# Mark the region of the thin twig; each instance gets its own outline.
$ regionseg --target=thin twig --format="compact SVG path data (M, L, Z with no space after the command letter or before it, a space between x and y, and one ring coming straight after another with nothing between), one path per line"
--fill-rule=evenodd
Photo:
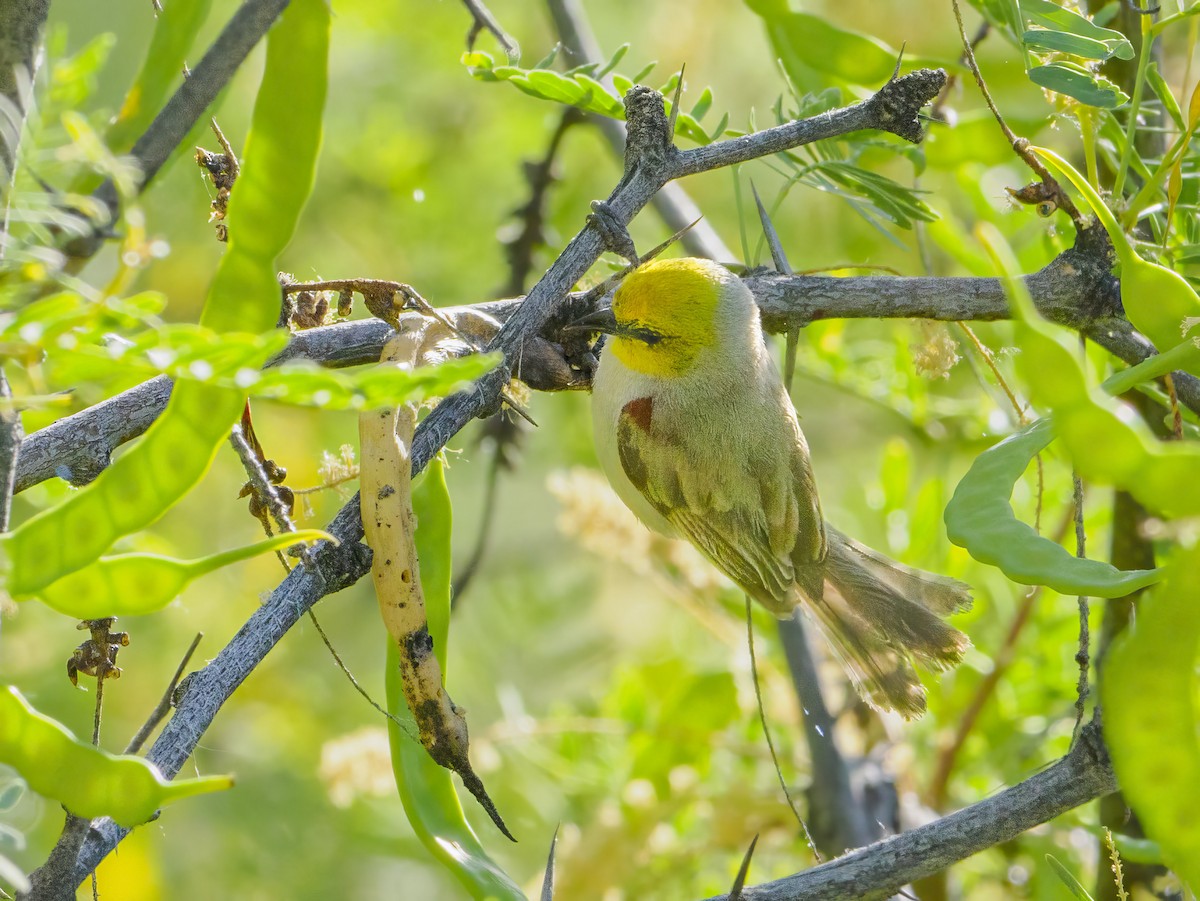
M1017 136L1007 124L990 94L975 57L972 43L967 36L958 0L951 1L963 49L963 55L987 104L1005 137L1015 152L1038 177L1042 184L1052 195L1056 205L1070 216L1078 229L1086 226L1086 221L1073 202L1037 156L1029 150L1030 143L1027 139Z
M0 533L8 531L11 512L11 504L15 486L19 454L24 435L20 411L3 402L11 401L12 392L4 370L0 366Z
M355 690L377 711L400 728L410 739L420 744L420 739L410 723L405 722L391 713L376 702L356 678L340 656L332 642L321 626L311 608L307 612L312 624L335 662Z
M815 859L819 863L823 858L795 801L792 796L782 772L780 763L772 737L766 714L759 681L753 629L752 602L748 594L745 598L746 610L747 642L750 656L751 672L759 718L778 780L788 805L798 823Z
M297 531L286 506L269 480L261 463L246 439L240 425L235 425L231 431L231 441L251 481L264 499L280 531L285 533ZM401 721L376 702L362 686L342 659L317 619L315 614L310 607L306 612L319 635L336 664L356 691L366 699L375 709L394 722L410 737L416 740L416 736L409 725ZM305 548L304 563L311 566L313 562L310 549ZM280 554L280 560L286 570L290 571L288 564ZM269 526L264 522L264 527L269 532Z
M550 189L556 180L554 173L556 159L566 133L572 126L585 121L585 116L577 107L566 107L563 112L540 161L524 163L524 176L529 187L529 196L525 203L513 211L521 223L520 231L511 239L504 239L504 250L509 269L508 280L501 290L502 296L512 296L524 293L527 288L527 280L534 267L534 256L537 250L547 244L545 232L546 204Z
M1079 671L1076 691L1077 695L1075 704L1076 720L1072 737L1073 742L1078 739L1082 726L1086 702L1089 692L1090 643L1089 624L1089 602L1087 596L1081 595L1078 598L1079 625L1078 648L1075 658ZM1084 525L1083 484L1081 478L1076 471L1073 475L1074 518L1076 545L1076 556L1081 559L1086 557L1086 535Z
M520 58L520 51L517 42L508 34L504 30L494 16L481 0L463 0L464 4L472 16L472 25L467 36L467 44L468 50L473 49L475 40L481 32L486 30L494 36L503 49L510 62L514 63Z
M174 695L186 668L203 637L203 633L199 631L193 639L172 676L160 700L147 719L130 741L123 753L132 755L139 753L145 742L170 711L173 705Z

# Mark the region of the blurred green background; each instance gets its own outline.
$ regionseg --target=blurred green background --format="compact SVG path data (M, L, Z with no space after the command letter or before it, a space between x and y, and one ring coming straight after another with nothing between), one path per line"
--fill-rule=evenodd
M541 427L525 435L518 465L501 476L486 560L454 616L449 688L470 716L474 761L520 844L504 842L468 797L464 806L491 854L535 893L552 833L560 823L559 898L695 898L727 890L747 843L759 832L752 882L794 873L813 861L782 798L757 722L739 596L686 553L649 541L596 478L586 395L534 395L528 406ZM509 278L501 241L529 193L521 163L541 157L560 111L505 85L476 82L459 62L470 18L453 0L336 3L325 141L315 192L281 266L301 279L361 276L406 281L439 306L491 299ZM226 705L185 772L236 774L235 790L178 805L135 833L99 871L103 898L460 898L462 890L421 849L391 785L382 718L355 694L304 619ZM990 669L1026 591L947 546L940 511L973 455L1016 420L985 364L956 327L900 322L824 322L804 330L793 394L810 442L827 518L862 540L905 561L970 581L976 608L955 621L976 643L964 665L929 685L930 713L916 724L849 713L838 728L844 748L876 757L895 777L906 825L932 818L928 795L937 757ZM959 125L935 127L923 150L922 197L939 218L923 230L874 227L841 198L795 186L774 218L795 270L887 266L903 274L989 274L970 230L980 219L998 223L1031 271L1063 246L1056 224L1010 204L1003 190L1026 182L971 84L948 94ZM655 59L654 85L687 64L685 107L708 85L733 128L767 127L786 85L759 19L741 3L616 1L586 5L604 52L632 44L619 70L631 74ZM967 805L1031 774L1066 750L1074 720L1076 601L1044 592L1016 646L1016 657L957 755L946 806ZM160 615L121 620L133 641L119 656L125 677L105 690L104 745L119 750L152 708L193 634L205 633L195 664L215 655L281 575L277 561L267 557L210 575ZM193 321L221 250L207 221L211 190L185 152L144 196L148 231L171 251L140 274L137 287L163 292L170 321ZM1095 812L1086 808L954 867L949 891L970 899L1063 897L1047 852L1082 876L1096 867ZM45 82L79 76L54 69L102 33L116 36L84 109L97 127L108 121L139 65L155 19L147 0L55 0ZM70 620L32 603L6 615L0 676L80 735L90 730L94 683L71 689L62 664L81 637ZM203 485L149 533L124 545L192 556L256 539L259 527L236 497L245 475L224 449ZM960 44L947 2L808 1L804 8L924 58L955 61ZM550 247L540 254L534 278L620 177L621 165L594 127L567 132L548 205ZM355 415L254 404L256 432L293 487L320 485L322 458L357 442ZM728 246L763 253L748 180L770 199L783 184L776 167L761 162L683 182ZM384 636L368 581L315 608L342 656L373 696L382 700ZM981 64L1009 120L1029 138L1062 144L1045 97L1026 80L1015 48L994 37L981 46ZM790 783L807 784L807 757L792 688L769 617L758 617L765 698ZM476 422L454 441L448 476L455 504L455 555L463 561L477 539L491 449ZM28 795L6 816L28 841L13 857L28 870L42 861L62 825L57 806ZM489 6L533 65L558 40L542 5L495 0ZM243 140L263 58L259 48L225 94L216 117L236 149ZM321 527L353 492L354 484L306 496L301 524ZM1053 528L1070 504L1070 472L1048 468L1044 524ZM911 187L918 176L909 160L874 149L863 163ZM71 489L55 481L18 496L14 516L23 518ZM631 230L641 249L662 241L671 231L648 209ZM1092 548L1104 549L1108 498L1098 493L1087 507ZM238 4L218 0L192 51L198 57ZM835 708L854 707L838 666L821 664ZM977 327L1007 372L1005 324ZM84 279L102 284L115 269L111 254L92 261ZM1033 489L1022 484L1014 503L1032 518ZM503 56L486 34L478 47ZM29 413L30 432L50 419Z

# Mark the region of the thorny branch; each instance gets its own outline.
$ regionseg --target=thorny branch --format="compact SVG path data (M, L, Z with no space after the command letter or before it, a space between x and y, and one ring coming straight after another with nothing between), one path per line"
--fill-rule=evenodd
M744 901L878 901L887 898L912 881L926 877L987 848L1009 841L1026 831L1076 807L1110 793L1118 787L1097 720L1086 725L1069 753L1051 766L992 797L927 824L857 850L824 864L786 878L744 889Z
M784 275L759 269L744 278L758 300L766 330L781 334L815 321L833 318L910 318L946 321L992 321L1012 316L1003 284L998 278L901 277L877 276L836 278L810 275ZM17 466L15 492L57 475L76 485L86 484L108 465L112 450L143 433L165 408L173 383L162 375L28 436L22 444ZM1123 317L1117 280L1109 273L1106 240L1099 229L1082 232L1075 246L1024 280L1041 313L1056 323L1077 330L1131 366L1150 356L1154 349ZM364 320L306 330L296 334L286 349L268 366L308 359L334 368L374 363L391 331L382 321ZM562 376L567 364L556 353L551 337L532 339L520 353L520 378L541 391L568 387ZM451 318L468 309L482 312L504 323L509 320L523 301L513 299L440 309ZM1200 414L1200 380L1179 371L1173 377L1182 403ZM371 279L349 279L310 285L312 291L327 286L395 284Z

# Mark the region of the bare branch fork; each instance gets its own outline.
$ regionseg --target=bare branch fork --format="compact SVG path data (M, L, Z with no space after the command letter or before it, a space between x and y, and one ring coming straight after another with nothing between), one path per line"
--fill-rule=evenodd
M875 96L852 106L704 148L683 152L673 146L661 95L638 85L625 98L629 132L624 175L605 205L611 219L626 226L664 184L676 178L742 162L811 142L864 129L884 129L915 141L921 137L916 113L937 94L945 80L944 71L921 70L889 82ZM170 778L176 775L225 701L306 610L327 594L346 588L369 570L369 554L361 543L362 529L357 496L340 510L328 530L342 542L338 548L322 542L315 551L316 567L297 567L209 665L192 675L179 705L146 757ZM472 418L496 408L501 390L528 340L535 339L568 304L569 291L606 249L600 228L589 220L500 330L491 349L504 351L505 364L470 390L447 399L420 425L413 444L415 474ZM76 874L80 883L128 832L106 818L94 821L77 859Z

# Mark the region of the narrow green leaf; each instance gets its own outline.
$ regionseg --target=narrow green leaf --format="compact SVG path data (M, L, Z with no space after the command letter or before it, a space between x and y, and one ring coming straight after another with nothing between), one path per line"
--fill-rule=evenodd
M225 566L304 542L333 539L321 530L299 530L293 533L279 534L253 544L194 560L183 560L145 553L134 553L101 558L91 565L59 579L40 592L38 596L49 607L78 619L92 619L110 616L141 615L158 611L175 599L191 581ZM15 597L18 601L29 598Z
M242 171L230 201L227 219L230 239L208 293L199 324L215 331L265 332L276 320L280 300L274 260L290 239L313 183L326 89L329 13L325 0L294 0L268 35L267 60L243 156ZM119 537L150 525L202 478L232 424L241 415L246 397L243 391L186 383L175 388L167 409L141 441L104 471L97 480L55 507L32 518L2 539L8 590L15 595L34 594L60 577L93 562Z
M658 64L658 61L651 61L640 70L632 76L632 83L637 84L644 83L645 80Z
M112 755L76 739L64 726L34 710L14 686L0 686L0 762L14 767L33 791L60 802L73 814L86 818L109 816L120 825L130 829L149 820L160 806L180 798L229 788L234 783L230 777L205 777L167 782L150 763L140 757Z
M1024 32L1023 39L1026 47L1036 52L1061 52L1091 60L1104 61L1116 55L1117 51L1128 45L1128 40L1120 45L1100 41L1080 35L1042 29L1035 29Z
M1200 887L1200 820L1195 815L1200 784L1200 746L1196 702L1196 667L1200 641L1200 616L1196 616L1196 601L1200 596L1200 546L1177 550L1167 565L1167 578L1139 601L1136 619L1129 631L1118 637L1110 650L1100 683L1104 733L1120 785L1150 838L1159 844L1163 856L1182 880L1194 889Z
M1059 61L1031 68L1028 74L1030 79L1039 86L1071 97L1087 105L1103 109L1116 109L1128 102L1129 98L1117 85L1102 76L1094 74L1079 66Z
M1175 125L1180 132L1186 131L1187 127L1184 122L1182 111L1173 93L1160 72L1158 62L1154 60L1148 64L1146 71L1147 80Z
M397 724L390 720L388 727L394 773L403 806L415 833L429 852L457 878L474 899L492 898L501 901L525 901L525 896L509 876L489 857L465 817L449 771L435 764L426 751ZM441 458L435 459L414 486L413 506L418 524L415 536L420 564L421 584L425 598L429 632L444 680L447 672L451 571L451 531L452 511ZM417 728L406 703L400 679L398 649L393 641L388 641L385 682L388 710L407 725L414 735Z
M595 74L595 79L602 79L607 75L615 70L617 66L627 53L631 46L631 44L627 42L619 46L604 66L599 69Z
M1009 501L1014 486L1034 459L1054 438L1054 428L1049 420L1041 420L1004 440L978 456L957 487L944 515L949 541L967 550L977 561L1000 568L1011 580L1028 585L1044 585L1063 594L1081 594L1100 597L1121 597L1158 580L1160 573L1156 570L1121 571L1103 561L1078 558L1016 518Z
M562 43L556 43L547 55L537 62L533 67L535 69L549 69L554 63L562 47ZM471 65L476 65L468 62L468 58L474 54L466 53L463 57L464 64Z
M697 101L689 113L698 124L704 117L710 109L713 101L713 93L709 87L705 87Z
M1070 891L1073 896L1080 901L1095 901L1092 897L1073 875L1067 867L1051 854L1046 854L1045 858L1060 880Z
M1020 0L1020 11L1027 19L1035 24L1052 31L1081 37L1112 46L1114 56L1123 60L1133 59L1135 54L1131 43L1121 32L1105 28L1095 24L1084 16L1048 0Z

